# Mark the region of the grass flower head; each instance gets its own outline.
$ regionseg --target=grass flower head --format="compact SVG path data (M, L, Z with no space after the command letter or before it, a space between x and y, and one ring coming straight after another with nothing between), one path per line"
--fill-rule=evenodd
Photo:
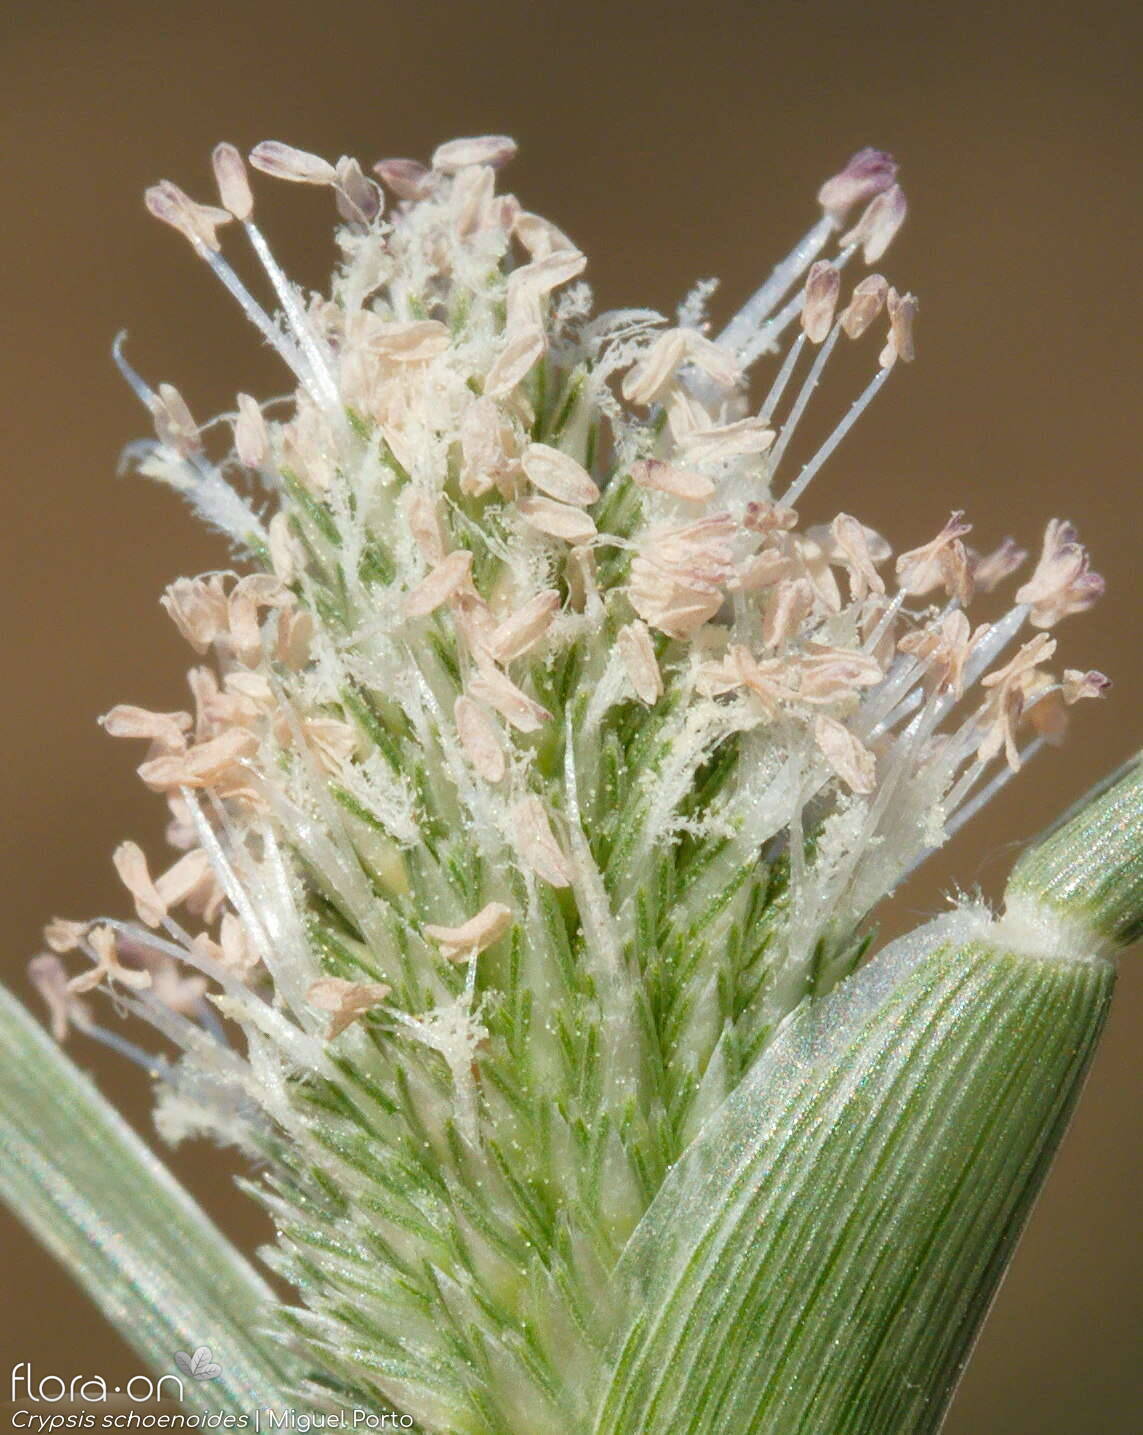
M492 135L442 144L429 163L329 161L272 141L251 151L255 171L332 193L340 263L327 295L306 296L281 272L259 227L247 163L231 145L215 150L219 206L159 183L146 202L211 267L292 375L288 399L240 396L225 423L200 426L179 391L120 366L154 419L155 440L133 450L138 471L175 489L232 544L240 567L173 582L162 602L195 655L185 712L118 706L102 719L109 733L146 745L139 777L169 805L172 859L124 842L114 855L136 919L53 923L32 970L61 1039L71 1025L132 1052L157 1076L157 1125L169 1142L204 1135L248 1153L278 1234L270 1259L300 1297L275 1317L323 1399L345 1394L464 1435L659 1428L650 1415L609 1426L598 1402L629 1312L615 1294L616 1266L671 1172L807 1005L823 1001L862 961L868 913L1065 725L1071 706L1106 689L1101 673L1052 669L1058 622L1091 606L1103 588L1070 524L1053 520L1032 564L1012 540L978 551L963 512L934 513L934 538L904 553L848 511L808 524L800 513L811 482L869 403L913 357L917 300L869 268L880 263L907 211L891 157L864 149L820 189L820 217L737 315L713 333L701 285L671 320L643 308L595 314L581 251L553 224L497 190L514 143ZM869 381L818 448L794 461L802 418L838 345L866 352ZM241 228L276 297L265 309L226 256ZM107 999L157 1034L137 1047L96 1012ZM976 907L961 916L977 938L991 920Z

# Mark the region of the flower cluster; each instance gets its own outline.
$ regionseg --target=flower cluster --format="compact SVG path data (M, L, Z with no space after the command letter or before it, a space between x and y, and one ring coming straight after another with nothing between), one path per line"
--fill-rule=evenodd
M147 193L148 208L187 237L292 372L297 388L286 403L239 395L224 453L170 385L153 390L116 356L155 421L156 440L136 455L140 472L174 487L232 541L248 569L174 582L162 602L195 653L189 712L114 708L106 730L149 745L139 776L169 803L175 862L156 874L134 842L114 854L138 921L53 922L33 970L61 1038L70 1023L137 1056L159 1075L158 1125L170 1140L205 1132L259 1157L280 1240L272 1258L302 1294L289 1322L324 1374L441 1431L584 1430L607 1328L605 1284L620 1250L669 1168L798 1003L832 988L860 959L868 911L1063 726L1068 707L1108 685L1098 672L1048 673L1055 623L1092 605L1102 588L1069 524L1051 522L1032 574L988 620L968 616L1026 560L1011 539L981 555L957 511L928 544L901 554L850 513L806 527L794 505L864 408L912 352L916 301L873 272L846 289L848 267L879 262L906 214L892 159L865 149L820 189L821 218L741 311L712 338L702 286L670 322L644 309L593 315L582 253L556 227L495 188L515 145L497 136L446 143L431 161L330 162L275 142L250 153L255 170L334 192L341 260L329 296L304 297L280 271L257 225L245 161L227 144L214 154L221 208L198 203L166 181ZM820 447L787 474L792 441L832 351L869 344L871 381ZM95 1020L88 996L99 987L161 1034L169 1054L153 1057ZM222 255L219 230L239 223L278 298L269 313ZM748 370L786 344L761 404L749 397ZM58 955L71 951L91 964L70 978Z

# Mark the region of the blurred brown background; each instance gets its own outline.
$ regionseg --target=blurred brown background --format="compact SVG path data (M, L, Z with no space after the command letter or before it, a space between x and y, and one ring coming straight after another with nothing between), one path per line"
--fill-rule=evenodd
M149 427L109 361L114 332L130 328L129 356L151 381L176 381L200 418L231 404L234 391L281 392L285 382L183 244L142 212L141 187L165 174L207 199L211 145L279 137L330 156L425 155L453 135L507 130L522 142L509 184L586 248L600 304L673 305L698 277L720 274L719 316L745 295L812 219L815 187L861 144L890 147L901 159L912 215L885 267L922 297L918 364L899 374L812 490L806 514L854 510L904 548L931 536L951 506L966 506L984 546L1011 532L1034 542L1046 516L1073 516L1110 583L1102 610L1063 627L1062 660L1109 671L1118 684L1108 704L1080 711L1067 751L1048 754L900 896L890 928L938 908L952 883L995 891L1015 846L1140 743L1139 438L1141 39L1139 8L1126 4L723 3L706 19L695 4L559 5L237 0L217 9L180 0L9 5L1 22L6 214L1 274L10 335L3 347L5 664L4 808L5 976L20 992L43 918L121 909L109 852L127 834L157 849L163 814L132 777L135 752L104 737L94 719L120 698L165 709L182 704L186 652L155 601L170 578L224 561L170 494L114 474L120 446ZM1124 963L1118 1007L1074 1127L991 1319L950 1421L952 1435L1108 1435L1143 1429L1139 1215L1142 975L1138 953ZM62 1274L5 1218L0 1376L19 1358L48 1369L125 1375L138 1367ZM289 268L315 286L331 258L326 195L263 188L266 225ZM177 1157L183 1176L244 1240L263 1234L258 1218L231 1192L224 1160L202 1147ZM77 1055L147 1128L145 1078L78 1047ZM874 361L869 350L830 389L818 413L840 407Z

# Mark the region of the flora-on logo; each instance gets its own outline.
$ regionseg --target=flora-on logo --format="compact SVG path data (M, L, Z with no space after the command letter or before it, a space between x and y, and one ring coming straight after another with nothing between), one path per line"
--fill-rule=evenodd
M174 1359L181 1373L200 1381L215 1380L222 1372L221 1364L214 1362L211 1349L205 1345L198 1347L191 1356L182 1351L175 1352Z
M66 1377L52 1373L41 1375L26 1361L20 1361L10 1369L10 1400L14 1405L25 1401L55 1403L66 1400L73 1402L106 1403L114 1395L126 1394L131 1401L143 1403L170 1397L180 1401L184 1398L183 1382L173 1374L162 1375L153 1380L147 1375L132 1375L123 1386L109 1387L103 1376L82 1374ZM64 1416L51 1417L63 1421ZM166 1385L174 1386L172 1390L165 1389ZM52 1429L64 1428L55 1424ZM26 1424L19 1428L33 1428ZM221 1367L214 1367L217 1374Z

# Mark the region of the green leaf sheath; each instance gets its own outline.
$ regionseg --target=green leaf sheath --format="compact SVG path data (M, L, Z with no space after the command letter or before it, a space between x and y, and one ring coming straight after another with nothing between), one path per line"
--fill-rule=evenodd
M1125 947L1143 935L1143 756L1137 755L1089 794L1021 857L1013 872L1008 888L1008 903L1027 897L1054 916L1087 926L1113 947Z
M832 996L797 1015L675 1168L632 1239L618 1270L634 1318L616 1350L612 1382L595 1426L596 1435L906 1435L934 1431L1065 1126L1107 1012L1115 971L1103 958L1043 959L993 947L959 914L896 944Z
M195 1407L234 1411L281 1400L295 1382L288 1356L258 1330L267 1323L272 1292L91 1083L14 999L0 988L0 1195L77 1281L154 1372L174 1372L174 1352L209 1345L223 1372L216 1379L192 1383Z

